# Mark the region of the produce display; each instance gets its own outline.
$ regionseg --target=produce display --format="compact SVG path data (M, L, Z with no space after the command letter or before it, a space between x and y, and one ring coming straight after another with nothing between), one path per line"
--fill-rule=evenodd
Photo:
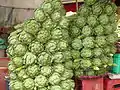
M10 86L11 90L74 90L75 84L72 78L74 76L78 77L81 76L93 76L100 75L106 73L113 64L112 61L112 55L115 51L114 43L117 39L117 35L115 32L116 28L116 24L115 17L116 6L108 0L85 0L85 2L80 8L76 15L70 16L67 17L65 10L60 0L45 0L41 6L34 11L34 17L30 19L25 21L21 24L15 26L15 31L11 33L8 39L9 45L7 51L8 55L11 60L8 65L9 72L10 78Z
M11 90L74 90L74 80L70 79L73 77L72 63L69 44L70 43L68 31L69 27L69 21L66 17L65 15L66 13L62 5L60 0L45 0L41 7L35 10L33 18L24 22L24 23L15 26L16 31L12 32L8 38L9 46L7 51L9 56L11 60L8 67L9 68L10 76L10 86Z
M79 9L76 19L72 21L74 23L71 23L71 28L70 30L72 34L71 33L72 41L71 45L72 47L73 56L74 64L73 62L75 76L90 76L101 75L109 71L110 67L113 65L112 60L113 62L111 54L113 54L115 53L115 49L114 44L118 37L115 31L116 31L116 14L115 16L116 7L114 3L110 2L110 0L97 0L99 1L93 0L85 0L85 4L82 5Z

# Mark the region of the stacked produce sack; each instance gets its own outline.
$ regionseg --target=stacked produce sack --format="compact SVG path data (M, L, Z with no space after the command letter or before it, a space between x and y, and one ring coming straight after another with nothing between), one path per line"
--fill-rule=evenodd
M41 7L35 10L34 16L32 19L28 20L23 23L16 26L15 25L16 31L12 32L9 37L9 46L7 51L9 56L11 60L8 67L9 68L10 76L10 84L11 90L74 90L74 81L71 79L73 76L72 64L70 51L69 44L70 43L68 31L69 27L69 21L65 16L66 13L60 1L61 0L45 0Z
M113 64L112 63L112 58L111 54L113 54L115 53L115 49L114 44L117 39L117 34L115 33L116 29L116 16L115 14L116 8L115 4L111 2L108 0L85 0L85 4L82 5L79 10L76 18L73 22L71 26L71 30L72 44L71 42L72 50L72 54L74 62L74 66L75 76L90 76L101 75L107 72Z

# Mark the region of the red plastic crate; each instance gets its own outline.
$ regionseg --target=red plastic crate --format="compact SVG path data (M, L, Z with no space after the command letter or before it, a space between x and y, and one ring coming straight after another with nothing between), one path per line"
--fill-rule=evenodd
M0 50L0 57L5 57L5 50Z
M80 80L77 78L74 79L75 83L75 90L81 90L81 80Z
M101 78L93 78L93 79L78 79L81 80L79 81L79 85L78 84L79 88L77 90L104 90L103 83L104 82L104 79L101 77ZM81 82L80 82L81 81Z
M69 4L64 4L64 7L67 12L71 11L76 12L77 8L76 10L76 3L67 3ZM83 3L84 2L79 2L78 5L79 8Z
M4 61L10 61L10 58L6 57L2 57L4 58L0 58L0 62L1 60Z
M120 90L120 88L116 88L113 90Z
M7 67L10 60L10 59L6 57L7 58L0 58L0 67Z
M112 80L108 78L105 78L104 83L104 90L120 90L120 83L120 79L112 79ZM115 87L117 84L119 87Z
M0 90L6 90L6 85L5 76L8 75L8 71L7 67L0 67Z

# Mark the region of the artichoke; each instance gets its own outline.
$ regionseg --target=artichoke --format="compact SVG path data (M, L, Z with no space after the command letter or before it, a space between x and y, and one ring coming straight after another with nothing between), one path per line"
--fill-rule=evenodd
M112 5L106 5L105 9L105 13L108 15L111 15L114 11L112 7Z
M51 3L43 3L41 7L44 12L50 14L53 12L53 7Z
M38 42L33 42L29 45L29 49L33 54L37 55L41 53L44 49L44 48L43 44L42 44Z
M25 79L23 83L23 84L25 88L26 89L33 90L35 86L35 83L33 79L29 78L27 79Z
M68 49L68 41L66 40L60 40L58 43L57 47L59 51L63 51Z
M62 81L61 84L62 89L66 90L70 90L70 89L74 88L75 85L73 80L69 79L71 80Z
M64 73L62 74L62 78L60 79L64 80L71 79L73 76L73 71L68 69L65 69Z
M77 59L80 58L80 52L76 50L72 50L71 53L73 59Z
M27 75L28 75L33 78L39 74L39 66L37 65L30 65L32 66L28 66L27 71Z
M87 22L89 26L94 27L98 24L97 19L95 15L92 15L88 17Z
M57 86L52 86L50 90L62 90L62 88L61 87L56 85Z
M52 21L49 17L42 25L43 29L48 30L54 29L53 28L54 26Z
M84 26L86 23L86 18L82 16L78 16L80 17L77 17L76 24L79 28L85 27Z
M29 20L25 22L24 29L25 31L33 35L37 35L36 34L39 30L41 26L40 23L36 23L38 22L34 20Z
M80 35L81 30L76 26L71 26L70 32L72 37L76 37Z
M82 16L86 16L86 17L90 14L91 8L86 5L82 5L79 9L78 14L80 14Z
M26 70L25 69L21 69L23 70L20 70L18 74L18 78L21 80L24 80L30 77L26 74Z
M68 18L64 17L62 17L61 21L59 22L61 23L59 23L62 28L67 29L69 26L69 22Z
M23 65L23 61L21 57L16 57L12 59L12 60L16 67L21 67Z
M118 37L117 39L118 35L115 33L107 35L106 40L108 43L113 44L117 41Z
M30 65L37 62L37 58L33 53L29 52L27 52L23 57L23 63L26 65Z
M88 48L83 48L81 51L81 57L85 58L89 58L92 57L92 50Z
M42 29L44 30L40 30L37 35L37 41L41 43L46 43L50 38L50 32L48 30Z
M88 36L92 34L92 28L88 26L84 26L82 30L82 35L84 36Z
M88 5L92 5L97 1L95 0L85 0L85 4Z
M52 72L52 67L50 66L43 66L42 68L41 66L41 71L40 71L42 75L47 76L49 76Z
M51 59L53 61L56 63L61 63L65 61L64 56L62 52L58 52L54 54L53 55Z
M82 47L82 43L81 39L77 38L75 38L72 42L72 47L76 50L80 50L83 46Z
M101 59L97 58L94 58L92 63L93 63L94 66L100 67L102 64L102 63Z
M97 57L101 56L103 52L103 49L101 48L95 48L93 51L94 56Z
M55 22L59 22L61 18L61 12L59 11L60 12L56 11L51 15L52 20Z
M92 10L93 14L97 16L101 14L103 10L102 8L102 4L99 2L97 3L96 3L92 6Z
M60 76L61 75L57 73L53 73L51 76L50 78L49 76L49 80L48 80L51 85L54 85L59 84L60 80L61 82Z
M104 27L101 25L99 25L95 27L94 30L95 35L98 35L99 36L104 34Z
M57 52L57 42L54 40L49 40L51 41L47 41L49 42L47 43L45 48L47 52L54 53L56 50Z
M104 34L109 34L114 33L113 27L109 24L108 24L104 26L105 29Z
M17 44L13 46L14 48L13 47L14 52L13 52L15 56L22 56L26 53L27 49L26 46L25 46L21 44Z
M83 69L89 68L92 64L90 60L84 59L85 60L81 60L80 64Z
M52 63L51 56L51 55L46 52L42 52L38 57L38 63L40 66L47 65L51 64Z
M40 75L36 77L35 80L35 86L39 87L40 88L45 86L46 84L47 86L47 78L45 76L41 75Z
M24 90L23 83L19 81L15 81L13 87L12 85L13 90Z
M95 41L98 47L102 47L106 45L106 37L104 36L97 36Z
M60 64L58 64L54 66L54 71L61 74L63 73L65 69L64 65Z
M83 42L83 46L86 48L94 48L94 38L92 37L87 37L85 38L84 38L82 42Z
M46 16L43 10L39 8L35 10L34 14L35 20L42 22L45 21L46 17Z
M19 42L20 40L23 44L27 44L27 45L31 43L34 38L32 37L33 36L28 33L24 31L20 33L19 38Z
M99 20L100 24L104 25L108 24L109 20L108 16L106 14L102 14L101 16L100 14Z

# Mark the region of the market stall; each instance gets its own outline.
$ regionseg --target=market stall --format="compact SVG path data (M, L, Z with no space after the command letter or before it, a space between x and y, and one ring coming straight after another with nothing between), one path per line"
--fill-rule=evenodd
M6 50L7 58L1 58L1 60L7 60L5 66L8 62L8 68L9 72L2 70L4 74L1 80L4 87L0 87L5 89L9 82L11 90L67 90L113 90L114 88L118 88L120 83L119 76L115 76L120 74L120 67L119 62L120 60L119 55L120 57L119 50L120 46L118 42L119 41L117 28L117 24L116 13L117 7L113 1L109 0L86 0L83 2L77 0L75 1L69 1L51 0L45 0L44 2L38 1L41 3L39 7L36 4L38 4L37 0L36 0L34 7L35 8L31 8L32 4L24 4L22 9L28 10L26 9L29 5L29 10L32 11L32 14L28 13L28 15L24 14L26 17L18 20L17 14L8 17L13 17L6 20L10 20L10 24L13 25L7 37L6 43L1 38L0 44L2 50ZM17 4L17 10L21 9L20 2L15 2L11 4L12 10ZM5 1L0 4L0 6L5 6L12 2L7 3L6 4ZM5 78L8 80L9 81L5 87L5 80L4 76L9 76ZM6 26L11 26L8 24L3 24ZM66 13L69 11L74 11L72 12ZM14 25L14 24L18 23L20 24ZM2 47L6 45L8 47ZM14 9L11 13L13 13Z

